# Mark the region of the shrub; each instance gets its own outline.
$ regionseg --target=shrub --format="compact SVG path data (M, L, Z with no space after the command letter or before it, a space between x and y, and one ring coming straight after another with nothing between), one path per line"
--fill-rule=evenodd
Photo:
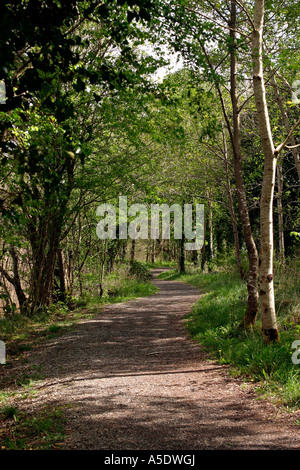
M129 271L129 275L139 280L140 281L145 282L149 281L152 277L152 275L149 269L142 263L138 261L133 261L133 262L130 266Z

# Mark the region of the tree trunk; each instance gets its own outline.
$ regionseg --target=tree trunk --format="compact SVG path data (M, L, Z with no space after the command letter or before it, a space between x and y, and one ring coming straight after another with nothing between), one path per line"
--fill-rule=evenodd
M273 202L276 168L276 156L273 141L268 110L266 99L265 87L263 73L263 60L262 56L263 36L264 10L265 4L264 0L255 0L255 5L253 26L254 26L251 37L252 51L253 77L253 82L254 94L257 112L260 136L264 158L264 170L262 190L260 205L260 295L261 309L262 329L263 337L265 342L270 342L278 340L279 336L276 318L273 277Z
M63 251L60 247L57 251L57 262L58 266L59 284L59 288L58 299L63 302L66 303L69 309L74 309L74 303L71 299L70 291L70 287L68 271L68 267L66 262L66 258L64 255Z
M191 260L194 266L197 266L198 264L198 250L193 250L191 253Z
M19 262L17 253L14 246L11 246L9 250L10 255L11 255L13 266L13 277L9 275L9 273L1 266L0 265L0 270L1 274L5 277L6 280L12 284L15 290L18 300L20 311L22 313L24 309L24 305L26 304L27 298L23 290L19 274Z
M283 158L279 157L278 161L277 170L277 183L278 187L277 204L278 217L279 237L279 249L280 261L283 265L285 261L285 254L284 231L284 220L282 203L283 185L283 175L282 168Z
M63 211L59 214L55 214L55 217L51 217L49 214L37 219L32 219L28 224L27 228L31 247L32 257L32 266L30 276L29 295L26 304L27 313L30 315L34 313L36 309L47 307L50 304L53 291L55 267L62 229L63 219Z
M236 25L236 0L231 0L231 7L230 29L231 45L230 57L231 67L231 75L230 79L231 87L231 96L233 120L233 132L230 132L234 159L233 158L235 179L236 183L240 215L242 224L243 234L247 250L249 262L249 269L247 285L248 293L248 300L246 310L244 317L244 327L246 328L255 324L257 316L259 304L258 285L258 254L255 242L253 237L247 204L246 192L243 179L242 170L241 136L240 125L240 116L238 107L237 88L237 78L236 35L235 31Z
M156 245L156 241L157 240L153 239L152 244L151 258L151 262L152 264L155 263L155 257Z
M130 260L130 265L132 265L134 261L135 257L135 239L132 239L131 247Z
M66 291L66 286L65 267L64 258L63 253L61 248L60 247L57 251L57 255L58 269L60 285L60 295L62 301L65 297Z
M104 274L106 261L107 255L107 239L105 239L104 242L103 250L101 254L100 263L100 267L99 286L99 296L101 297L103 296L104 288Z
M29 314L33 314L37 308L46 307L50 304L53 285L56 256L58 245L58 238L53 234L50 238L47 253L45 248L47 245L48 240L43 238L40 239L38 249L33 254L33 265L31 273L30 290L30 295L28 301L28 307L27 309ZM43 236L47 238L47 234L45 232Z
M241 263L240 250L238 229L235 214L232 195L230 180L229 174L228 161L228 155L226 139L224 129L222 129L223 138L224 160L226 180L227 193L229 206L229 210L231 219L232 226L234 239L234 245L237 264L239 272L241 279L245 280L245 273Z
M209 238L209 248L210 258L213 259L214 257L214 253L213 234L213 218L212 205L213 189L211 188L207 190L207 198L209 210L208 218Z
M179 260L179 270L181 274L185 273L185 237L183 233L182 236L182 237L179 243L180 243Z
M146 263L148 263L150 255L151 245L151 239L148 239L146 245Z
M203 271L205 267L206 255L206 242L205 238L206 234L206 217L204 217L204 236L203 245L201 249L201 270Z

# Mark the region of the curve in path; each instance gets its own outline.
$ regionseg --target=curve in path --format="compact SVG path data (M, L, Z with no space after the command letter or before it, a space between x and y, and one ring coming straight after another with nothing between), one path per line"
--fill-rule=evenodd
M68 405L65 409L70 434L65 444L64 449L107 450L193 450L218 449L299 449L299 428L289 423L287 416L265 401L258 402L250 387L246 387L240 382L230 377L227 368L207 359L198 345L189 338L184 327L184 318L201 295L196 288L180 282L154 279L154 283L159 287L159 292L149 297L109 306L93 320L84 320L70 333L47 342L42 351L36 351L30 358L29 365L40 365L45 379L36 397L32 399L32 408L42 407L46 404L54 406ZM161 270L154 270L154 276Z

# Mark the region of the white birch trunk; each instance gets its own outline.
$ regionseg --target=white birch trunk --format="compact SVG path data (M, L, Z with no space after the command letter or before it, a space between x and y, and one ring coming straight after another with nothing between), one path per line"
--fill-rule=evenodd
M264 171L262 191L260 205L260 239L261 243L260 250L260 302L263 338L267 342L278 340L278 331L276 318L275 305L273 275L273 201L276 170L276 154L273 141L267 104L263 72L263 61L262 56L263 34L264 10L265 4L264 0L255 0L255 6L252 37L251 36L252 48L253 82L255 100L258 118L259 129L264 157Z

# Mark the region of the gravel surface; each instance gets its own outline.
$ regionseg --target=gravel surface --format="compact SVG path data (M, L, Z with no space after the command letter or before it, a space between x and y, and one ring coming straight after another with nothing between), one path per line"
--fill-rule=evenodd
M210 360L196 343L189 338L184 327L184 318L201 294L196 288L180 282L154 279L154 283L159 287L159 291L150 297L134 300L126 303L110 305L95 318L80 322L72 331L46 342L42 349L30 352L28 356L28 367L41 366L44 378L36 395L23 400L23 407L37 410L47 405L58 407L63 406L69 434L62 449L103 450L178 450L265 449L300 449L299 427L294 424L295 417L277 408L266 400L257 400L252 386L230 376L227 367ZM154 270L154 276L161 270Z

